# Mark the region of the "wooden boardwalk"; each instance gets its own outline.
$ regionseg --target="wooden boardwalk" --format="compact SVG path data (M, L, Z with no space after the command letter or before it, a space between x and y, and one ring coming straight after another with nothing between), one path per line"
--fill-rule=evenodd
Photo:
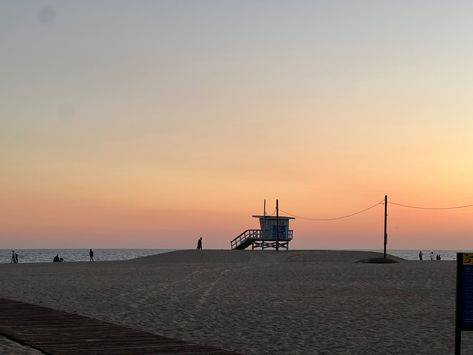
M237 353L206 346L202 346L137 330L87 317L16 301L0 298L0 333L20 343L37 349L46 354L137 354L141 355L148 354L197 354L228 355Z

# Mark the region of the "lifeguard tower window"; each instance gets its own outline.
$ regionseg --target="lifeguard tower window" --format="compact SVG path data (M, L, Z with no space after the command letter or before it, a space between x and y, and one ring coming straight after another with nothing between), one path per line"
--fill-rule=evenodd
M253 249L257 248L266 249L271 248L278 249L280 248L288 250L289 246L289 242L293 239L293 231L289 229L289 221L295 217L281 216L266 216L256 215L252 217L259 218L260 225L260 229L250 229L245 231L231 241L231 249L245 249L251 245Z
M280 240L282 239L287 240L287 230L288 232L287 226L284 225L280 226L273 225L272 228L272 237L274 238L278 238L278 236ZM279 235L278 232L278 226L279 228Z

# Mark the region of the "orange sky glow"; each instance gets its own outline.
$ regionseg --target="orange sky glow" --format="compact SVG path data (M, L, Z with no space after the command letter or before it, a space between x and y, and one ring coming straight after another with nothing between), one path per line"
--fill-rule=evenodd
M383 200L386 194L391 202L426 207L444 207L473 204L473 168L471 163L473 118L473 51L472 4L468 1L420 3L322 1L230 2L197 1L184 4L173 1L122 2L114 6L85 1L74 3L54 1L48 3L16 2L0 4L0 43L4 49L0 61L0 160L0 248L194 248L198 236L204 237L204 248L229 248L231 240L245 230L259 227L252 215L262 213L264 198L271 214L278 198L281 210L306 218L332 218L356 212ZM417 210L389 204L388 209L389 249L473 249L473 208L446 210ZM314 221L298 218L291 222L295 234L291 248L383 249L383 204L364 213L338 221Z

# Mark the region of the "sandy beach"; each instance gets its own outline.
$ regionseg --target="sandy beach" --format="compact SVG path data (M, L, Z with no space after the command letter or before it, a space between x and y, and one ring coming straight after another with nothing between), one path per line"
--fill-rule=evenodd
M38 264L0 264L1 297L13 299L76 313L191 342L251 354L453 354L454 340L455 284L455 261L403 261L388 265L357 263L355 261L379 255L371 252L315 251L248 251L190 250L169 253L120 262L90 262ZM463 332L463 353L473 353L473 334Z
M39 355L43 354L43 353L27 346L23 345L20 344L5 337L0 335L0 354L5 355Z

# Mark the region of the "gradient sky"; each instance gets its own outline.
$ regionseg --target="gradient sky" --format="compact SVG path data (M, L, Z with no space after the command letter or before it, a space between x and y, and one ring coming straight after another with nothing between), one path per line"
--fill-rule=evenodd
M167 248L193 248L199 235L204 237L204 247L228 248L231 239L246 229L259 227L252 214L262 213L264 198L271 213L278 197L281 209L296 215L315 218L338 217L370 206L388 196L393 202L432 207L452 206L473 203L473 1L314 1L19 1L0 1L0 248L121 247ZM438 211L412 210L389 204L389 249L473 249L473 209ZM292 248L383 248L383 205L365 213L342 221L318 222L297 219L291 223L295 237Z

